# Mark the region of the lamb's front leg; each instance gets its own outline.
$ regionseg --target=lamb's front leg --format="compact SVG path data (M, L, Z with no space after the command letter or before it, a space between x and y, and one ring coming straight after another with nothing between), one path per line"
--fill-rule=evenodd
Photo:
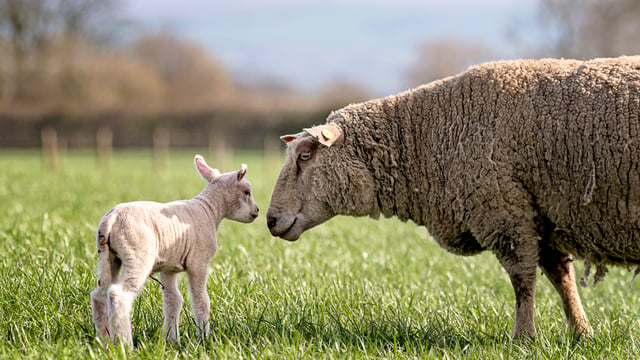
M164 336L169 342L176 345L180 345L179 336L179 317L182 305L183 305L183 298L178 289L177 282L177 273L163 272L160 275L160 280L163 286L163 298L164 322Z
M210 300L208 295L206 286L207 274L207 264L191 269L187 270L192 300L192 306L195 317L197 329L197 333L204 338L209 335L209 322Z

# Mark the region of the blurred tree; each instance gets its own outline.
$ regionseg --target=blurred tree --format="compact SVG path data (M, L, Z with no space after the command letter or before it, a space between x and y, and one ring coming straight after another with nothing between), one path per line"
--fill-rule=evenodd
M124 54L113 51L95 55L83 63L81 70L83 77L84 96L83 104L84 110L93 113L110 113L114 112L137 113L159 113L165 98L166 86L164 80L159 73L140 60Z
M372 98L372 94L362 86L354 83L342 81L335 81L325 85L318 95L318 97L324 107L335 108L342 107L351 103L354 103L366 100Z
M470 65L489 60L492 56L492 52L486 47L480 44L453 39L442 39L426 43L418 48L415 62L410 66L406 76L406 82L408 87L413 87L439 79L456 74L466 69Z
M133 44L133 54L147 64L158 73L165 82L166 90L165 109L174 112L209 110L228 101L233 89L232 82L222 66L210 54L200 47L176 38L168 34L156 34L142 37Z
M7 71L5 90L3 94L15 102L39 103L44 97L52 94L43 94L43 90L47 88L44 84L65 80L47 78L52 75L56 76L69 77L69 71L73 66L74 57L77 56L77 43L87 43L105 34L110 30L103 28L105 18L113 15L117 8L117 0L0 0L0 35L8 40L11 63ZM69 88L63 85L62 90Z
M541 26L550 33L548 38L552 39L549 49L541 49L559 57L586 58L639 54L640 50L640 1L634 0L541 0L540 5Z
M7 100L5 95L7 90L6 87L7 87L8 79L9 67L8 69L9 57L6 55L9 54L9 46L4 36L0 35L0 109L3 104Z

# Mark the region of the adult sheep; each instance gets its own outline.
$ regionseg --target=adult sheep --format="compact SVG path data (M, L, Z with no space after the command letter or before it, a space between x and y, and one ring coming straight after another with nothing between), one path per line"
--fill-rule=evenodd
M440 246L455 254L470 255L486 250L493 252L508 274L515 292L516 308L514 336L535 336L534 305L537 265L541 268L561 297L569 329L578 334L592 334L577 291L572 261L574 256L585 260L587 276L590 264L597 265L596 282L603 278L608 263L636 267L640 262L640 56L586 61L545 59L492 62L473 67L465 72L396 95L348 106L329 115L326 124L281 138L287 143L287 156L273 192L267 216L268 227L273 235L293 241L305 231L339 214L378 217L379 213L424 225Z

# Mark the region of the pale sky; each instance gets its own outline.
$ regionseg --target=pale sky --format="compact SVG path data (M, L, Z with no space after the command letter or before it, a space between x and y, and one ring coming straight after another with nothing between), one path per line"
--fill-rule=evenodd
M415 59L417 46L426 42L441 38L455 38L487 44L500 58L529 57L532 44L539 40L536 28L538 23L537 0L456 0L444 1L412 0L219 0L128 0L127 4L129 16L147 28L169 31L198 43L208 49L234 76L247 80L268 77L282 80L304 90L317 90L328 82L339 80L362 84L378 95L392 94L406 89L405 76L408 67Z

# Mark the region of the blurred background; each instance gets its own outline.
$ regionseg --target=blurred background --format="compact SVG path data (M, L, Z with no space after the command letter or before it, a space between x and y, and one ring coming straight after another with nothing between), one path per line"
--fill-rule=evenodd
M438 1L406 0L239 0L235 1L153 0L0 0L0 148L52 148L77 149L149 147L217 147L261 149L277 146L277 137L323 121L330 111L351 103L392 94L462 71L472 64L495 59L557 57L582 59L640 53L640 0L460 0Z

